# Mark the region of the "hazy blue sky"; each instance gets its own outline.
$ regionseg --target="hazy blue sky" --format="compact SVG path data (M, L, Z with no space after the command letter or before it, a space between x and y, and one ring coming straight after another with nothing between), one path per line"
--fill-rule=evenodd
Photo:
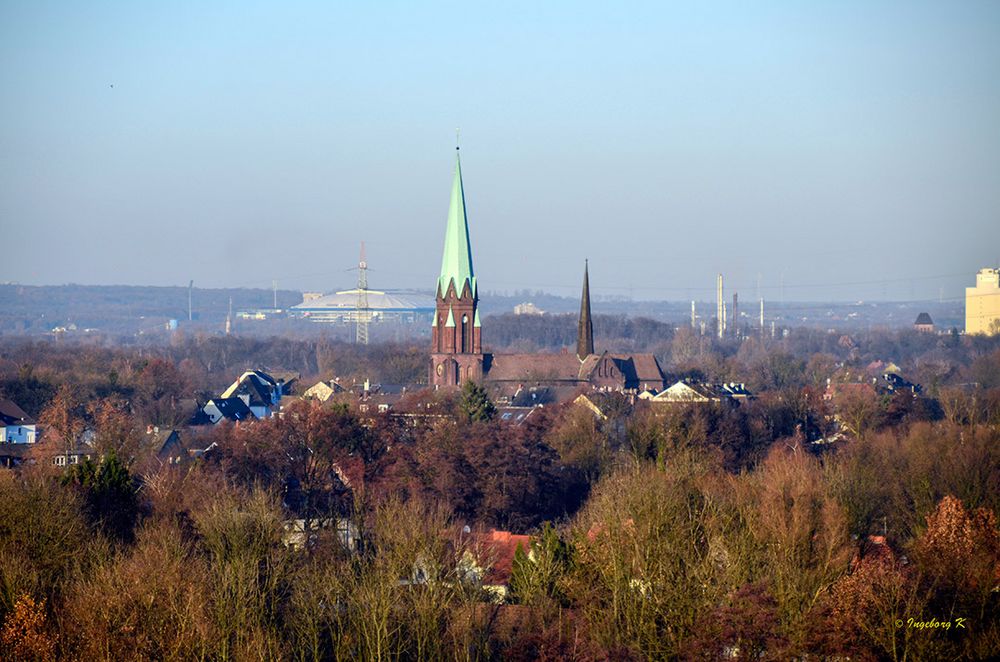
M578 292L584 257L590 257L594 293L661 299L712 299L717 271L747 299L755 296L759 273L765 297L777 298L783 273L786 299L931 298L960 296L979 268L1000 262L1000 2L663 3L169 2L0 2L0 213L5 249L0 279L30 284L183 284L261 287L331 290L351 285L360 240L367 242L371 287L433 287L439 266L453 166L455 126L459 126L476 272L483 289Z

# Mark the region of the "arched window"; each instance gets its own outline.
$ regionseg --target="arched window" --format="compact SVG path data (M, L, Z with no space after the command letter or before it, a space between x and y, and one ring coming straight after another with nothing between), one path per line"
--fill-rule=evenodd
M468 336L468 315L463 314L462 318L461 327L461 353L466 353L468 350L469 339Z

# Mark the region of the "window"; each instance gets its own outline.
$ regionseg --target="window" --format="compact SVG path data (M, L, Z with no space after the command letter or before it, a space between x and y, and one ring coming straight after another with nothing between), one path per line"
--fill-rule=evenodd
M54 459L54 464L57 466L65 466L66 460L65 456L59 455L61 456L56 456Z
M74 465L79 463L79 456L77 455L72 455L70 456L69 457L69 463Z

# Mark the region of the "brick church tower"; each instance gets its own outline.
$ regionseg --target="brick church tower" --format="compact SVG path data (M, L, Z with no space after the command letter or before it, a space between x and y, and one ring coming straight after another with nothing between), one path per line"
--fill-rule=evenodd
M483 356L481 344L481 327L478 309L478 290L473 268L459 154L456 146L456 163L447 224L441 270L437 285L435 317L432 324L432 345L429 383L435 386L457 386L469 380L480 381L483 375Z

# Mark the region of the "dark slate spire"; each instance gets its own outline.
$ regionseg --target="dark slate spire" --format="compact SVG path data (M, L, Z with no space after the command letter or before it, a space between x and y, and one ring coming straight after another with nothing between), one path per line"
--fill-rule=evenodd
M588 356L594 353L593 326L591 317L588 266L585 260L585 268L578 331L577 352L578 358L582 361Z

